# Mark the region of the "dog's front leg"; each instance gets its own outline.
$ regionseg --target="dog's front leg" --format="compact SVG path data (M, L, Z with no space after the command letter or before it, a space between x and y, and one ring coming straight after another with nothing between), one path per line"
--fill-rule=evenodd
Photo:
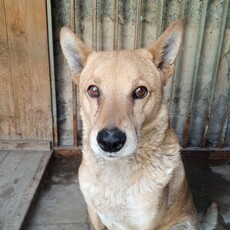
M100 217L98 215L90 205L87 206L89 216L92 224L93 225L93 229L91 226L91 230L105 230L107 229L106 226L104 226L100 219Z
M198 230L200 229L198 225L194 223L186 222L182 222L184 223L180 223L171 227L169 230Z

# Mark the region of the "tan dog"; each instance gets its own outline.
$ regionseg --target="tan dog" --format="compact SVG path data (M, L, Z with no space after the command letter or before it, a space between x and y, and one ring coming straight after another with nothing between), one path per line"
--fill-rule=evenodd
M169 125L169 119L166 106L162 104L164 86L169 77L174 73L175 60L179 50L182 38L182 23L179 19L171 25L149 49L143 49L128 51L95 52L90 50L67 28L63 28L61 32L61 46L70 68L75 75L80 75L79 81L81 112L83 123L83 159L79 171L80 186L87 205L92 224L96 230L107 228L111 230L195 229L200 229L195 210L186 179L184 169L180 155L180 148L176 135ZM211 224L215 225L216 219L216 208L212 205L211 210ZM214 229L208 222L207 229Z

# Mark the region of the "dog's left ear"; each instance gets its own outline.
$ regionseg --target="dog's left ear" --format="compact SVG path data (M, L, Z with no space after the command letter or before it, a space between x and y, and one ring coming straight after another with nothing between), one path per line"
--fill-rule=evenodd
M165 85L167 80L171 77L174 71L175 65L175 61L181 44L182 38L182 20L178 20L174 22L173 22L157 40L149 50L149 51L152 55L153 61L157 68L158 68L162 71L163 75L162 83Z
M85 45L71 30L66 27L61 28L60 37L60 42L62 50L70 68L74 75L80 76L80 74L86 63L88 57L91 52L91 50L85 46Z

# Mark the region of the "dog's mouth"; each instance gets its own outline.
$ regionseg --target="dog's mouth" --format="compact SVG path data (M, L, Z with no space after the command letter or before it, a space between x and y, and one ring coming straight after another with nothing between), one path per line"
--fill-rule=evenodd
M111 154L104 155L104 157L110 159L121 158L119 156Z

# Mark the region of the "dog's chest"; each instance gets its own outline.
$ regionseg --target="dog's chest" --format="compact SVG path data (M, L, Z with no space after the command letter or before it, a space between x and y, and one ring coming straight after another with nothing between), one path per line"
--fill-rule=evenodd
M149 184L144 182L141 184L140 179L138 182L133 179L131 175L122 176L118 171L113 177L100 176L96 178L95 176L86 172L80 179L81 188L87 203L94 207L95 211L97 212L101 219L104 224L110 229L135 229L149 229L150 226L153 227L153 221L156 216L159 198L153 194L159 194L158 189L150 187Z

